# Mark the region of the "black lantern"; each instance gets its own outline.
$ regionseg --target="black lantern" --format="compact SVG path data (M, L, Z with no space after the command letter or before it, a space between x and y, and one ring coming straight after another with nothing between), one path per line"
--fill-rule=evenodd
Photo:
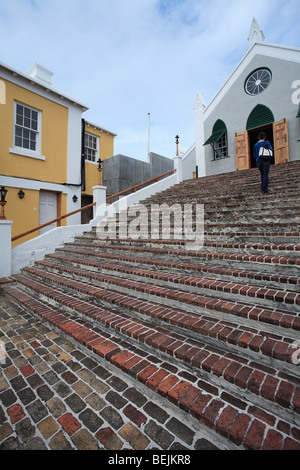
M102 160L99 158L97 162L98 163L98 167L97 168L99 177L98 182L100 186L101 184L101 179L102 165L101 167Z
M76 203L78 199L79 198L75 195L74 194L72 199L74 203Z
M1 209L0 216L0 220L6 220L4 208L5 204L6 206L7 201L5 201L5 197L8 190L7 191L3 185L0 190L0 196L1 198L0 203Z
M1 203L2 201L3 203L6 202L5 199L6 194L8 191L8 189L7 191L3 185L0 190L1 199Z
M19 199L23 199L25 195L25 194L21 188L18 193L18 195Z

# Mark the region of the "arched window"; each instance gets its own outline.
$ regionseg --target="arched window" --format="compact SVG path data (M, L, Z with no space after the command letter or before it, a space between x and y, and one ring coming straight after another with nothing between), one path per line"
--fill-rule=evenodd
M214 160L225 158L228 156L227 139L227 129L225 124L223 120L218 119L215 123L212 130L212 134L208 140L203 144L205 145L210 144L214 151Z
M271 110L267 107L263 105L259 104L252 110L252 111L248 117L246 129L248 130L263 126L270 123L274 122L274 116Z

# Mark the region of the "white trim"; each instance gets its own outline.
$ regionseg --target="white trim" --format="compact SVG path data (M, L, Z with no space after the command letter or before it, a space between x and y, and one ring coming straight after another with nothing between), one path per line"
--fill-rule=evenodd
M12 254L11 242L12 220L0 220L0 236L1 240L0 247L0 257L1 261L0 266L0 278L12 275L11 274L11 267L12 261L11 252Z
M13 137L13 146L10 150L14 151L10 153L17 153L18 155L22 155L26 156L40 159L44 160L46 158L41 156L41 142L42 120L41 118L42 114L41 110L34 107L25 103L15 100L14 101L14 106ZM15 130L17 125L18 127L17 121L17 107L18 105L34 111L37 113L38 118L37 122L36 139L36 150L32 150L21 147L15 145L15 137L16 139ZM30 132L33 129L29 129ZM25 126L18 126L23 127Z
M96 164L100 154L99 149L99 145L100 139L98 135L92 133L85 130L84 137L84 139L86 134L96 140L96 149L91 148L93 147L86 146L85 140L84 143L84 151L85 157L84 155L85 161L85 162L94 163ZM86 149L94 150L95 152L95 161L91 160L88 160L86 157Z
M49 86L45 86L39 81L27 74L25 74L5 64L0 62L0 72L1 76L11 82L21 86L31 91L44 97L60 104L66 107L66 103L62 104L65 99L70 103L70 106L79 106L82 112L86 112L89 108L85 105L69 96L60 92ZM50 99L49 95L50 92L52 95ZM3 69L3 74L1 70L1 69Z
M89 121L85 120L86 127L92 127L93 129L97 129L101 131L101 132L105 132L106 134L111 135L114 137L115 137L118 135L109 130L104 128L105 127L100 127L100 126Z
M62 185L58 183L53 183L45 182L37 180L33 180L21 178L6 176L0 176L0 184L4 186L15 188L21 188L21 186L24 191L25 189L38 191L43 190L47 190L57 192L62 192L63 194L67 194L71 192L73 194L75 191L68 186Z
M12 154L21 155L21 156L33 158L41 160L46 160L46 157L34 152L27 149L21 148L23 147L13 147L9 149L9 152Z

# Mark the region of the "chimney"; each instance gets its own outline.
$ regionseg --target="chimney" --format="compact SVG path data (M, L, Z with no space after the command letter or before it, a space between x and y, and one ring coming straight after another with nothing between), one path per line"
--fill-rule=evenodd
M36 63L34 63L26 73L28 75L32 78L41 83L42 85L47 86L51 86L51 78L53 74L52 72L47 69Z

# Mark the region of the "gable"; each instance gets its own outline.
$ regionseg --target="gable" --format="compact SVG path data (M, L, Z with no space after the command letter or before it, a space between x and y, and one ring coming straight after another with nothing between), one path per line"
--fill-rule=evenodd
M275 71L275 77L277 80L277 89L279 86L278 80L281 80L281 88L286 90L287 86L290 92L291 84L299 74L300 52L300 48L292 48L270 44L260 43L256 43L245 55L224 84L219 90L215 96L205 109L204 114L204 119L207 119L210 115L227 95L234 89L237 92L234 94L236 99L244 98L244 83L248 75L254 70L260 67L266 67L270 68L274 77L273 71Z
M296 116L297 112L296 106L292 100L292 95L295 91L292 87L295 77L299 76L299 71L300 49L298 54L298 63L294 60L290 60L259 54L255 54L247 64L243 63L231 77L229 87L227 82L204 112L204 126L205 138L207 139L211 133L214 123L219 119L223 120L227 127L229 133L240 132L246 130L249 116L255 107L259 105L265 106L270 109L273 114L273 120L277 121L283 118L292 118ZM261 68L268 68L271 72L271 82L265 90L258 94L253 96L247 93L245 89L245 82L252 72Z

